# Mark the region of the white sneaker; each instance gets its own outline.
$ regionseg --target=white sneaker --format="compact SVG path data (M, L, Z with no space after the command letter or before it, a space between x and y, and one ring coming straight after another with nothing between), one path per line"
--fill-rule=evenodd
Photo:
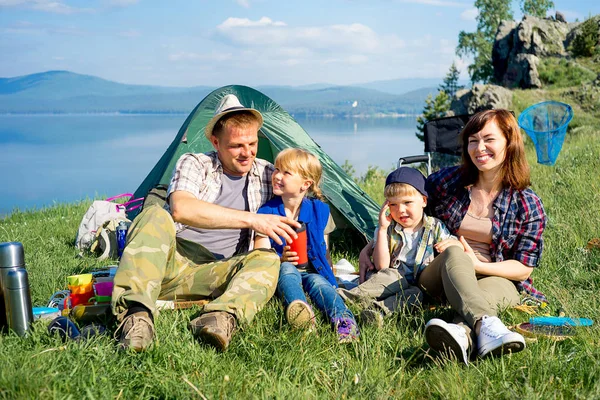
M489 354L495 355L499 355L510 352L514 353L525 349L525 341L522 335L518 333L510 331L501 321L498 317L483 316L481 321L480 332L478 336L478 356L483 357Z
M425 329L425 337L427 342L431 348L443 354L445 354L450 358L455 358L468 365L469 340L465 329L461 326L456 324L448 323L440 319L434 318L427 322Z

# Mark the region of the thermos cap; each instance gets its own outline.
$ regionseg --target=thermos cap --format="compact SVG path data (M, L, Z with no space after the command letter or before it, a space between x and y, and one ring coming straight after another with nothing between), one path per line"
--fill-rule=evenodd
M18 242L5 242L0 244L0 268L4 268L21 267L25 266L24 257L24 250L22 244Z
M306 230L306 224L303 222L302 221L298 221L301 225L300 227L295 229L296 234L297 233L300 233Z
M23 268L16 268L13 270L9 270L3 283L7 289L12 290L25 288L29 288L27 271Z

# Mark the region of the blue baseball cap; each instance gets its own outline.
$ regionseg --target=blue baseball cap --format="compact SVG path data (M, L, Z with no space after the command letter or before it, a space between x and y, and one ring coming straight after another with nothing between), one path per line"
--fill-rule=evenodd
M416 169L408 167L400 167L389 174L386 179L385 186L394 183L402 183L407 184L412 186L419 192L423 195L427 197L428 195L425 189L425 178L423 174Z

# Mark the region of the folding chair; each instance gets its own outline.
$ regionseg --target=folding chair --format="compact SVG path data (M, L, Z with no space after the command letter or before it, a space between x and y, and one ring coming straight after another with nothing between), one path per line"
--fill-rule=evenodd
M423 163L427 163L427 175L431 174L432 170L432 153L445 154L455 156L460 156L462 151L462 146L459 139L460 133L472 115L457 115L459 116L446 117L430 120L424 126L424 155L420 155L401 157L398 161L398 168L404 164Z

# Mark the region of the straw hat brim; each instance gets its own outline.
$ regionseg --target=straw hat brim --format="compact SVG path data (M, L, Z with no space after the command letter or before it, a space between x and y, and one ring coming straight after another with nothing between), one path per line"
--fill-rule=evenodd
M225 116L229 114L237 112L246 111L250 112L256 116L259 121L259 125L258 128L262 127L263 123L263 119L262 115L258 110L250 108L244 107L234 107L226 110L212 117L210 121L207 124L205 128L205 133L206 137L210 140L211 136L212 136L214 127L219 120Z

